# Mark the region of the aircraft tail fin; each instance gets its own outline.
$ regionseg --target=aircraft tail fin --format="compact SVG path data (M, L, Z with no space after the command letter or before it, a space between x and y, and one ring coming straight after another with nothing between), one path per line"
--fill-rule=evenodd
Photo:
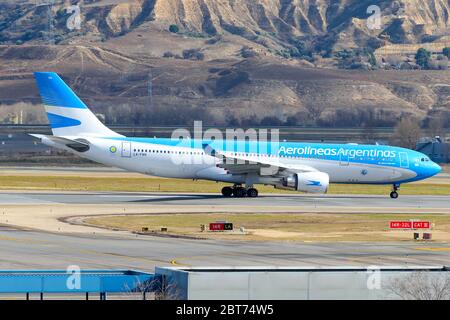
M34 72L36 82L43 102L52 131L54 136L122 136L108 128L94 115L84 103L59 76L59 75L53 72Z

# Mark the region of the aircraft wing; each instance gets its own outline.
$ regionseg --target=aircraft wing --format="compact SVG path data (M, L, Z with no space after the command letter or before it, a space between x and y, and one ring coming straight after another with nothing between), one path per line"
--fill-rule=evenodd
M308 172L314 172L318 170L310 166L297 164L295 165L282 164L278 161L272 158L254 160L250 157L234 156L227 155L215 150L210 146L208 145L204 147L205 152L210 155L222 160L217 166L226 170L231 174L235 175L248 174L257 174L263 176L284 176L291 173Z
M49 142L60 145L63 145L72 149L79 152L84 152L89 150L89 144L87 141L75 140L51 135L31 134L30 135L39 139L45 144L49 144L45 142Z

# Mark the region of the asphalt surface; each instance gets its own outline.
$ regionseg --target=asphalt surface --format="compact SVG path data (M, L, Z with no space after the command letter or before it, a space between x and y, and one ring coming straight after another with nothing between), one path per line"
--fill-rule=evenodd
M261 206L270 207L289 206L355 208L365 208L369 207L376 208L448 208L450 214L450 196L414 196L402 195L397 199L390 199L388 195L384 196L367 195L363 196L355 195L322 195L318 196L304 195L275 195L271 194L261 195L257 198L225 198L220 195L212 194L155 193L134 193L112 192L30 192L22 193L6 192L0 192L0 204L49 204L53 203L74 204L116 204L125 203L130 204L134 203L138 204L161 205L213 205L236 206Z
M328 243L266 241L240 241L194 240L118 233L117 235L52 233L32 230L21 230L0 224L0 269L64 269L71 265L77 265L83 268L120 268L153 271L155 266L173 265L178 266L331 266L351 265L356 266L381 265L450 265L450 244L433 242L427 243L402 242L382 243L364 243L358 242ZM394 201L387 196L342 196L264 195L255 199L225 199L220 196L208 194L188 194L97 192L72 193L58 192L0 192L0 205L19 204L33 205L58 203L69 204L118 204L116 203L159 205L194 205L261 206L273 207L294 206L349 208L367 207L437 208L450 208L450 196L402 196Z
M450 249L448 244L388 243L312 243L290 242L258 242L193 240L130 235L113 237L109 236L56 234L42 232L17 230L7 227L0 227L0 269L64 269L71 265L77 265L82 268L107 269L121 268L153 271L155 266L176 265L195 266L332 266L349 265L353 266L386 265L404 266L409 265L448 265L450 261Z

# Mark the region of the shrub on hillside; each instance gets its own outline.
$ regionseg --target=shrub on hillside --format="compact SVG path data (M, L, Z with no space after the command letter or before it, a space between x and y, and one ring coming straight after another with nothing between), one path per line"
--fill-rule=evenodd
M184 59L199 60L204 60L204 54L199 50L201 49L186 49L188 50L183 50L183 57Z
M177 25L173 24L169 26L169 31L172 33L178 33L179 31L179 27Z

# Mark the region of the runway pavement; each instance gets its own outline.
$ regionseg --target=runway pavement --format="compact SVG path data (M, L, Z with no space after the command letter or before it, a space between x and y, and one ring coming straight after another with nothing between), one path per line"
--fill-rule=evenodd
M7 227L0 227L0 269L64 269L71 265L77 265L82 268L107 269L116 268L137 269L153 271L154 266L176 265L193 266L334 266L345 265L364 266L373 265L448 265L450 261L450 244L386 243L312 243L290 242L254 242L232 241L193 240L140 236L116 236L55 234L42 232L17 230Z
M414 196L402 195L397 199L390 199L388 195L383 196L367 195L322 195L318 196L310 195L299 195L291 194L281 195L269 194L261 195L257 198L225 198L220 195L210 194L157 193L138 193L104 192L10 192L2 191L0 195L0 204L8 205L19 204L49 204L53 203L72 204L138 204L178 206L183 205L193 205L242 206L276 207L285 206L293 207L298 206L306 207L367 208L438 208L447 209L450 214L450 196Z
M202 266L328 266L351 265L359 266L376 265L450 265L450 243L427 243L406 242L376 243L351 242L327 243L268 241L251 242L247 241L194 240L138 235L111 231L107 233L87 231L75 232L81 226L72 226L55 219L60 212L69 215L82 213L96 214L103 208L105 214L118 208L141 210L145 208L164 210L180 210L184 208L203 208L251 210L275 209L289 211L282 208L317 208L325 210L343 210L347 208L368 208L390 210L405 208L412 211L420 209L450 213L450 196L402 196L394 201L387 196L345 196L327 195L323 196L299 195L264 195L255 199L226 199L219 196L208 194L131 193L115 192L29 192L1 191L0 196L0 206L3 210L0 222L0 269L63 269L70 265L78 265L83 268L116 268L139 269L153 271L154 266L173 265ZM54 225L52 232L10 227L2 223L16 219L34 225ZM79 211L71 213L68 208ZM39 209L43 215L41 220Z

